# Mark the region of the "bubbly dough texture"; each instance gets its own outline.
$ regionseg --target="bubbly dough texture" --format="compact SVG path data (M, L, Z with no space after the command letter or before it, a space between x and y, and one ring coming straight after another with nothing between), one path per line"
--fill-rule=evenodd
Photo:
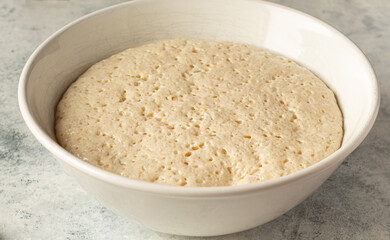
M215 186L240 185L284 176L309 166L328 156L340 147L343 135L343 120L333 92L314 74L290 60L265 50L243 44L203 40L176 39L157 42L126 50L95 64L74 82L65 93L57 108L56 132L59 143L74 155L98 167L130 178L164 184L187 186Z

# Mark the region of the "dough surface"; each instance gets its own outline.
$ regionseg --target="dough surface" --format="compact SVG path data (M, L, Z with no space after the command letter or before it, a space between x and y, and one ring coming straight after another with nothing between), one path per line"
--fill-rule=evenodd
M256 47L238 43L203 40L177 39L157 42L126 50L95 64L70 86L58 104L56 116L56 135L60 144L71 153L91 164L126 177L157 183L184 186L216 186L239 185L276 178L305 168L325 158L340 147L343 135L343 119L334 94L321 80L308 70L286 58Z

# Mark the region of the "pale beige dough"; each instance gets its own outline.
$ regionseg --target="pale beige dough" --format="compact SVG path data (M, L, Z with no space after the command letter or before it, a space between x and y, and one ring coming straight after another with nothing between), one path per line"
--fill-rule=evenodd
M342 115L333 93L321 80L308 70L285 58L256 47L237 43L200 40L177 39L157 42L126 50L94 65L69 87L58 105L56 119L56 132L59 143L74 155L98 167L130 178L164 184L187 186L215 186L238 185L271 179L286 175L307 167L323 159L339 148L343 137L343 124Z

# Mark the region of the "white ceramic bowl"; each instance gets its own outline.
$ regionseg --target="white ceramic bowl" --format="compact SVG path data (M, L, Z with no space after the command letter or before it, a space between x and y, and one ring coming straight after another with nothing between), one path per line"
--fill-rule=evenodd
M135 220L156 231L184 235L206 236L226 234L249 229L269 221L281 215L301 202L324 182L343 160L349 154L361 143L373 125L379 106L379 94L375 75L368 61L359 49L349 40L333 28L318 20L300 12L278 5L254 0L230 1L220 0L201 1L195 0L147 0L143 1L133 1L110 7L88 15L66 26L47 39L31 56L22 72L19 87L19 102L21 111L28 126L37 139L57 158L66 171L75 178L90 193L111 209L125 216ZM227 40L252 44L272 50L293 59L306 66L320 76L336 94L344 116L345 137L342 146L338 151L315 165L296 173L273 180L240 186L199 188L168 186L128 179L105 171L88 164L70 154L57 144L54 132L54 117L56 105L66 88L84 71L94 63L120 50L156 40L172 38L189 38Z

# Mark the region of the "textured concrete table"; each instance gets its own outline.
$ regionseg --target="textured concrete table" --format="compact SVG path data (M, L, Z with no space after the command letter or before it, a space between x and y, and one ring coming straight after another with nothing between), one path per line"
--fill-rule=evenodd
M25 125L18 110L17 97L17 84L20 73L25 62L37 45L59 28L77 18L93 11L122 1L116 0L79 1L75 0L0 0L0 192L0 239L190 239L186 237L174 236L154 232L135 223L127 221L108 210L79 187L77 183L64 172L54 159L34 138ZM226 236L207 239L390 239L390 13L390 1L384 0L367 1L363 0L338 1L334 0L307 1L301 0L273 0L277 2L298 9L322 19L332 25L352 39L365 52L375 69L380 83L382 103L377 121L369 135L363 143L316 192L301 204L284 215L269 223L251 230Z

